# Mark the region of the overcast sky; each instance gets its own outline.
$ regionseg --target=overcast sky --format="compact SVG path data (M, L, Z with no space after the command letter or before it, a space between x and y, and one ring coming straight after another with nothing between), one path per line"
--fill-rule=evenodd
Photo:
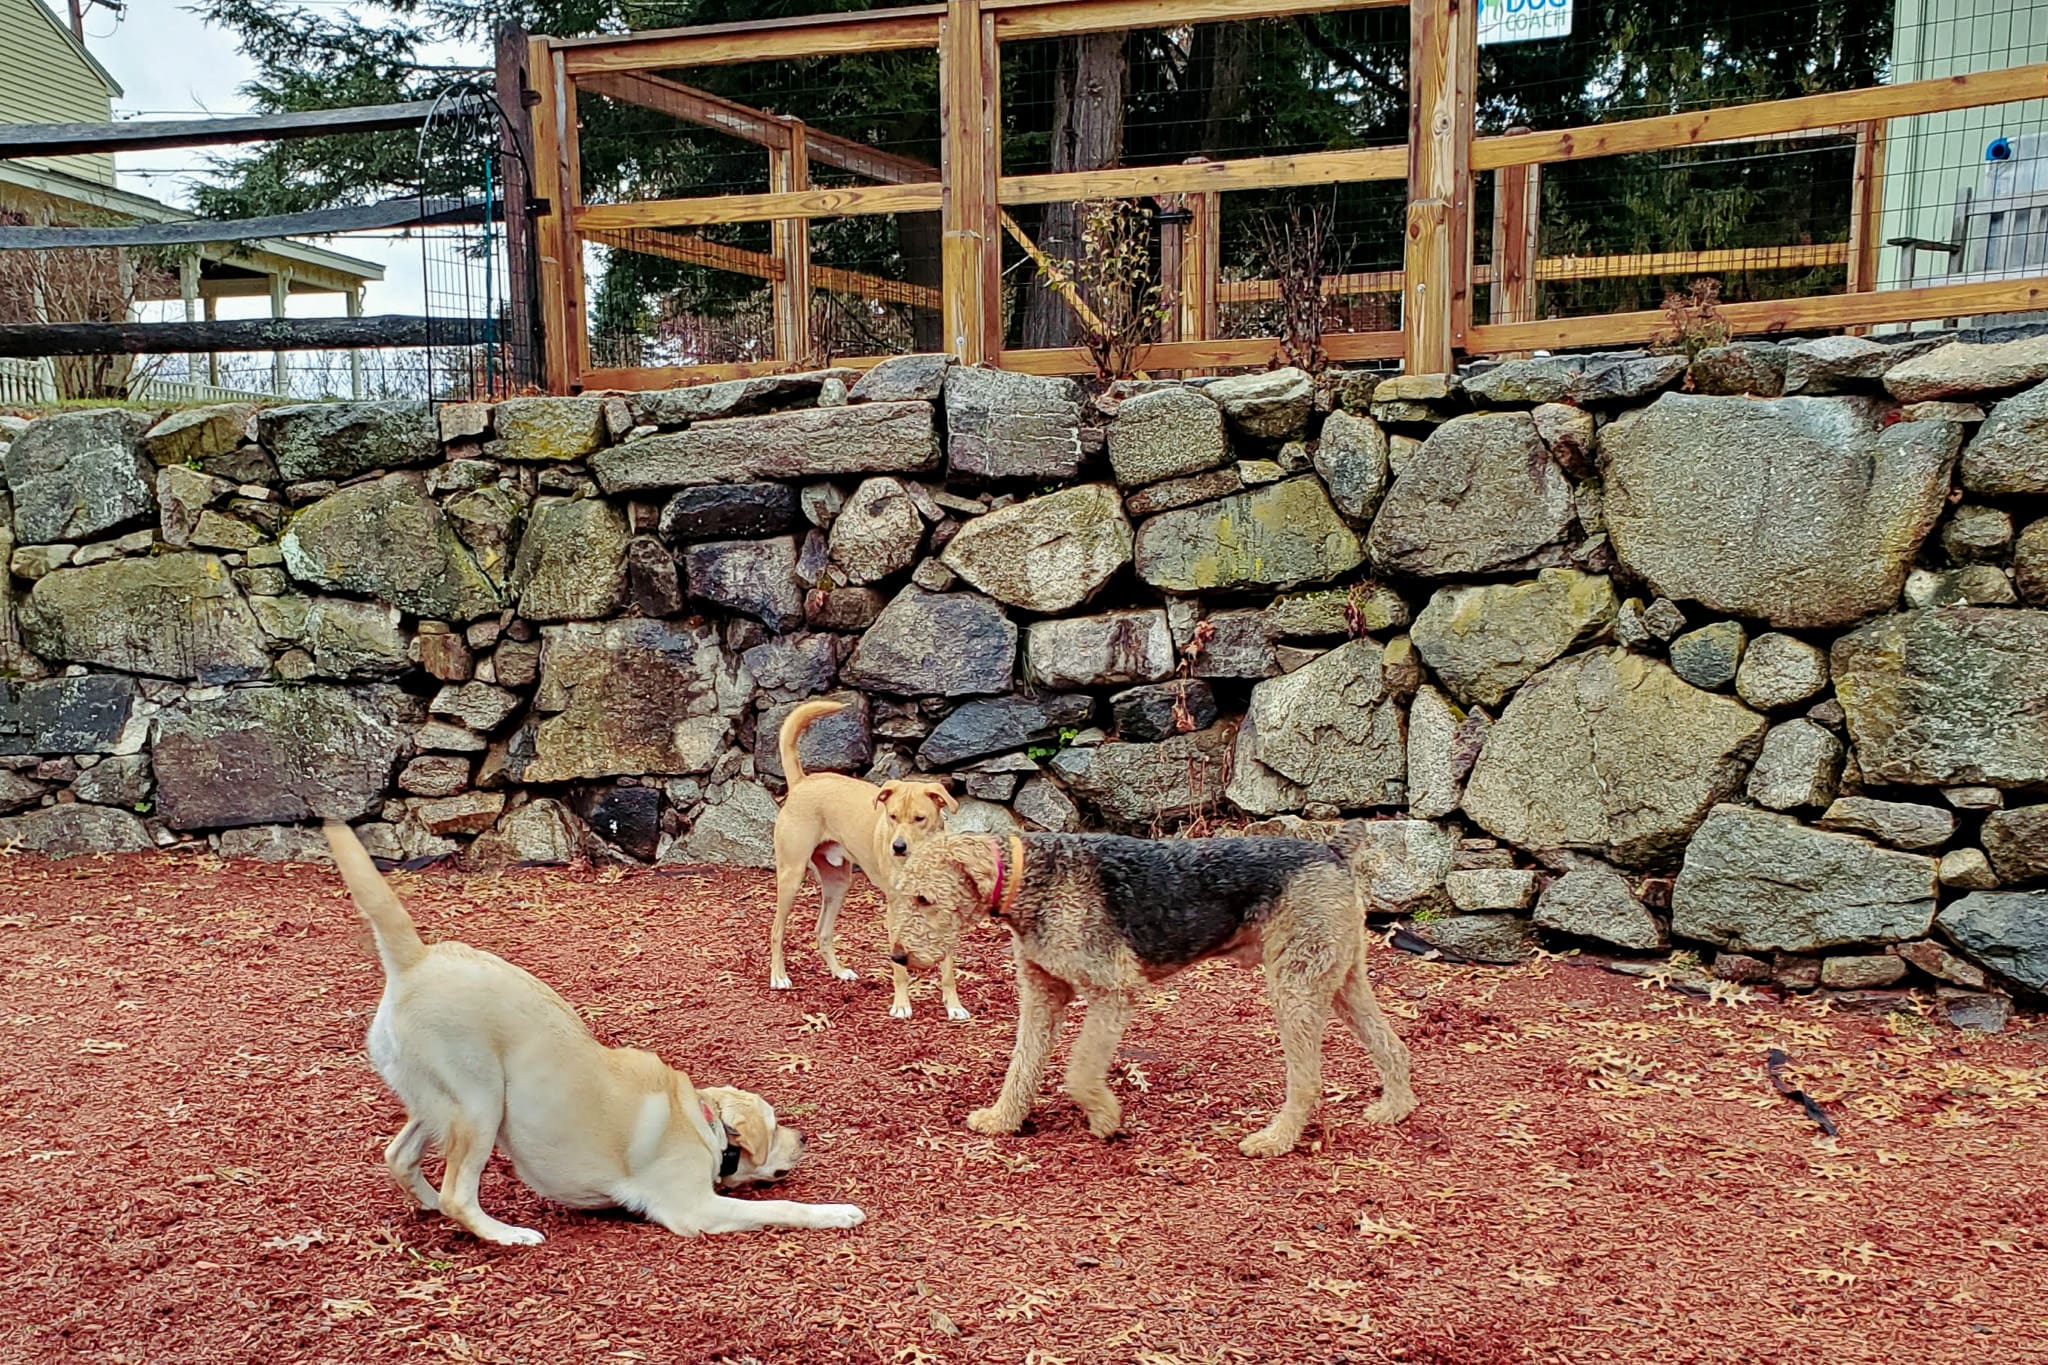
M230 33L208 26L176 0L128 0L121 16L96 7L86 13L87 47L126 92L115 104L116 118L248 112L238 88L254 73ZM320 245L385 266L385 281L367 287L366 312L418 313L423 310L420 242L357 234L345 238L317 239ZM122 153L116 160L122 187L173 204L189 207L189 186L204 178L208 149ZM289 309L294 316L340 315L345 310L340 295L293 296ZM223 300L221 316L261 316L269 312L266 299ZM345 0L296 0L306 8L374 12L375 6L347 4ZM428 55L434 61L484 61L484 53L464 54L452 49ZM68 25L65 0L43 0Z

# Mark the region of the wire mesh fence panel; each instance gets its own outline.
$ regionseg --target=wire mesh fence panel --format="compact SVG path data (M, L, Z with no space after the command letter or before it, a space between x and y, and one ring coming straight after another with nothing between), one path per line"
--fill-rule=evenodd
M639 229L604 232L585 244L585 272L592 366L603 369L662 368L765 361L774 358L773 278L778 266L768 251L768 224L725 225L713 235L689 230Z
M1224 263L1216 287L1219 337L1283 337L1311 326L1316 335L1389 331L1399 328L1406 184L1392 181L1220 194L1218 258ZM1321 302L1308 312L1311 296Z
M815 360L825 360L943 350L941 224L937 213L814 219L809 223L811 334Z

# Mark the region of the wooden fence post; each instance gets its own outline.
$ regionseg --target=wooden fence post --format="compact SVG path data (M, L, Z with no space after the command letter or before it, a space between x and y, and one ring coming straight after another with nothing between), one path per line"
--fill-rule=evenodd
M1856 148L1852 187L1849 249L1847 265L1847 292L1852 294L1872 292L1878 287L1882 230L1884 168L1888 133L1888 121L1880 118L1857 125ZM1847 330L1860 336L1869 329L1860 327Z
M775 220L771 226L771 254L780 268L780 276L773 284L776 359L785 363L807 363L812 350L810 240L808 219ZM801 120L790 118L783 121L791 136L788 149L769 147L770 189L777 192L795 192L810 189L806 126Z
M535 194L531 105L528 98L533 87L527 67L531 38L523 28L510 22L500 25L495 34L495 96L502 119L500 144L504 155L500 178L504 207L508 298L507 387L512 391L542 379L535 299L533 232L530 204Z
M569 202L561 177L561 82L557 78L554 57L545 38L530 41L528 71L538 95L532 122L534 176L536 192L535 238L543 346L542 385L550 394L568 394L576 364L571 343L565 272L569 236L566 224Z
M979 0L947 0L948 12L941 25L942 179L942 279L946 345L962 364L972 365L995 359L1001 351L1000 241L996 194L999 124L996 105L997 61L993 15L983 16Z
M1534 320L1537 313L1538 288L1534 273L1539 255L1541 211L1541 166L1532 164L1499 168L1494 173L1494 203L1489 300L1489 321L1495 324ZM1509 134L1529 131L1514 127Z
M1473 0L1411 0L1411 45L1409 167L1403 310L1406 367L1410 373L1448 373L1469 312L1470 171L1476 55Z
M1179 261L1179 294L1178 339L1185 341L1213 340L1217 327L1217 284L1220 271L1220 197L1214 191L1195 191L1184 195L1182 201L1190 216L1182 228ZM1185 164L1202 164L1208 158L1191 156Z

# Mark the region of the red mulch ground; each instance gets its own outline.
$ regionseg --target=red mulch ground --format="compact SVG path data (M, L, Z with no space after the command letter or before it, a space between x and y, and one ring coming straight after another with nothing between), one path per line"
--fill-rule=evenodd
M428 935L454 934L533 969L585 1009L603 1039L652 1047L699 1079L762 1090L811 1138L811 1161L779 1192L807 1200L857 1200L870 1215L862 1229L680 1240L636 1220L545 1207L495 1162L483 1185L486 1208L548 1235L534 1250L490 1249L403 1201L378 1158L401 1113L364 1061L362 1036L380 986L352 912L324 870L150 858L58 864L0 861L0 1361L369 1361L1143 1362L1324 1361L2009 1362L2048 1357L2048 1027L1972 1039L1908 1016L1852 1017L1813 1004L1703 1003L1561 959L1509 971L1441 966L1383 952L1381 993L1412 1046L1422 1109L1398 1131L1362 1126L1369 1065L1347 1035L1330 1035L1329 1099L1314 1151L1258 1163L1233 1148L1279 1098L1278 1046L1252 971L1216 964L1177 978L1135 1022L1119 1056L1129 1136L1105 1147L1055 1095L1021 1138L991 1142L961 1123L997 1086L1013 1029L1003 946L992 933L975 944L962 975L975 1022L949 1026L922 982L916 1021L888 1020L872 902L857 901L843 922L860 983L828 981L806 945L793 957L799 991L765 989L766 876L746 873L429 873L398 879ZM1831 1141L1769 1087L1762 1061L1776 1045L1841 1124Z

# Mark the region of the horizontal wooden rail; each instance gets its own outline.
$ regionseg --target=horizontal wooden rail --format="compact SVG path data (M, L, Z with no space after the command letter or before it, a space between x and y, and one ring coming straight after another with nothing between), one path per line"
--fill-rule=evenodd
M1407 151L1401 146L1338 151L1004 177L998 181L998 200L1005 205L1056 203L1212 191L1264 189L1327 183L1401 180L1407 173Z
M1410 0L1276 0L1272 3L1247 4L1244 0L982 0L982 11L994 13L996 34L1001 41L1133 29L1165 29L1198 22L1267 19L1354 9L1406 7Z
M328 235L358 231L483 222L487 215L486 205L458 200L403 198L373 204L234 220L190 219L112 227L0 226L0 249L126 248L262 241L289 236ZM488 216L502 220L502 204L491 205Z
M583 232L584 239L614 250L639 252L702 267L726 271L772 282L785 278L783 264L770 254L711 242L693 235L665 233L635 234L605 230ZM938 288L814 263L809 270L814 287L889 302L937 310L942 305Z
M397 104L195 120L138 121L117 123L0 124L0 159L235 144L351 133L389 131L422 126L431 114L453 115L473 107L466 101L421 101Z
M2048 279L1927 286L1922 288L1723 304L1716 311L1733 333L1747 335L1829 330L1841 328L2048 309ZM1640 343L1669 328L1669 319L1661 312L1644 312L1472 326L1467 334L1473 353L1596 347Z
M579 234L647 228L700 226L717 224L899 213L938 212L942 205L943 185L933 182L924 184L821 188L801 191L655 200L582 207L573 213L573 227Z
M386 315L351 318L290 318L144 323L0 324L0 358L31 358L62 355L169 354L278 350L315 350L474 345L494 336L504 340L502 329L490 319Z
M1281 342L1273 338L1161 342L1143 348L1131 361L1140 370L1265 367L1282 362ZM1044 375L1086 374L1093 371L1086 353L1076 348L1008 349L1000 353L1000 369ZM1347 361L1397 359L1402 353L1402 334L1397 331L1327 334L1321 339L1326 353L1333 360Z
M1549 131L1474 139L1470 163L1475 172L1510 166L1570 161L1751 139L1775 133L1807 132L1826 127L2048 97L2048 62L1878 87Z
M1845 242L1772 247L1595 256L1560 256L1540 258L1534 265L1533 278L1553 282L1705 273L1811 269L1848 264L1850 246ZM1329 276L1322 281L1322 292L1327 296L1400 293L1404 284L1403 270L1382 270ZM1280 282L1270 279L1226 280L1219 284L1222 301L1232 303L1274 301L1281 297ZM1475 264L1471 278L1476 285L1493 283L1492 266Z
M784 61L823 56L937 47L944 5L926 6L750 21L636 33L630 36L550 40L571 79L606 72L647 71L751 62Z
M692 386L735 379L787 373L798 367L779 358L758 361L713 363L695 366L599 367L585 370L580 377L584 393L604 390L641 390ZM831 357L826 363L833 367L860 370L870 369L891 356L865 356L861 357Z

